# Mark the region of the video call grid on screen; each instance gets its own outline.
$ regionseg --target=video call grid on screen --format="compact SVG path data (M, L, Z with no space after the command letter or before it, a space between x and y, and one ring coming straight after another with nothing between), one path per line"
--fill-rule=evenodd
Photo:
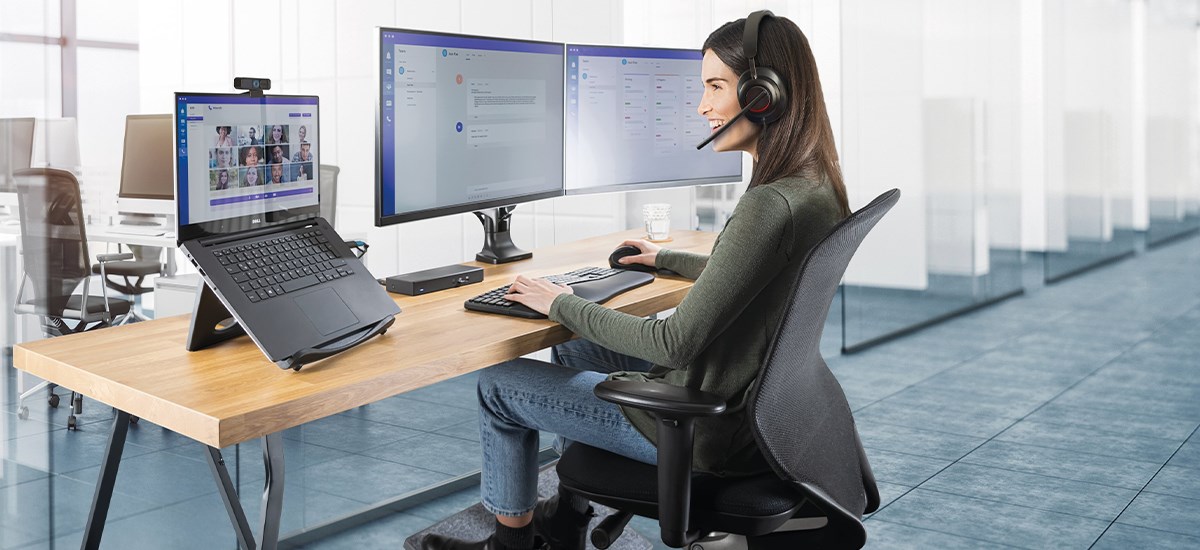
M269 96L254 98L243 95L217 94L188 94L177 96L176 117L178 127L177 166L180 225L192 224L318 205L318 97Z
M565 191L569 194L667 186L741 181L742 155L715 152L709 147L698 151L695 146L711 133L708 121L696 111L704 90L701 75L702 52L697 50L573 45L567 44L567 122Z
M562 194L564 59L562 44L380 29L380 165L379 216L396 222L464 211L509 200L522 201Z

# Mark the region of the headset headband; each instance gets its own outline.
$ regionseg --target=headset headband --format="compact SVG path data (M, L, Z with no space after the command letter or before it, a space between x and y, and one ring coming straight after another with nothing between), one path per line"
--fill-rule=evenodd
M743 50L750 63L751 76L757 79L756 60L760 22L767 16L774 17L774 14L769 10L761 10L752 13L748 16L744 27L743 42Z

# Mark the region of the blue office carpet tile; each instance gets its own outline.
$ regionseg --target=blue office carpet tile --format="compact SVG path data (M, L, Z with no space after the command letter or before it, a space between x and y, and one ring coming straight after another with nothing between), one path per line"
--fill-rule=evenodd
M1116 550L1147 549L1152 548L1156 550L1194 550L1200 547L1200 537L1192 537L1175 533L1117 523L1112 525L1094 545L1090 550Z
M875 514L872 519L894 522L913 527L945 532L991 542L1030 548L1085 548L1100 536L1110 522L1008 503L975 496L962 496L918 487Z

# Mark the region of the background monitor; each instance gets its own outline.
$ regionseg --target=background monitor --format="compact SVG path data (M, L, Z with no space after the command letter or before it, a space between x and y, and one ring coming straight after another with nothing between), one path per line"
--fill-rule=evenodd
M567 123L565 192L571 194L718 183L739 182L742 178L742 154L716 153L710 147L698 151L695 146L711 133L708 121L696 112L704 90L701 75L702 52L697 50L574 45L567 44Z
M12 175L15 171L31 167L35 122L34 118L10 118L0 120L0 192L14 192Z
M32 165L36 167L47 167L70 171L78 175L81 171L80 146L76 118L59 118L57 119L37 119L35 126L35 134Z
M169 215L174 213L174 189L172 119L171 114L127 115L126 122L120 184L118 195L118 211L124 214L156 214Z
M379 61L378 177L376 199L376 225L383 225L502 206L561 195L563 176L563 136L564 56L562 43L500 39L383 28L378 31Z

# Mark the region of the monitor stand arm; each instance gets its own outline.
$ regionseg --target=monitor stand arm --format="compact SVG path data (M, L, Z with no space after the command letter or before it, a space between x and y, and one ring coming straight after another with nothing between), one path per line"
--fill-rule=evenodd
M532 253L519 248L511 241L510 226L511 214L516 205L496 208L494 216L480 211L474 211L475 216L482 222L484 229L484 244L482 249L476 256L477 261L494 264L505 263L525 259L532 257Z

